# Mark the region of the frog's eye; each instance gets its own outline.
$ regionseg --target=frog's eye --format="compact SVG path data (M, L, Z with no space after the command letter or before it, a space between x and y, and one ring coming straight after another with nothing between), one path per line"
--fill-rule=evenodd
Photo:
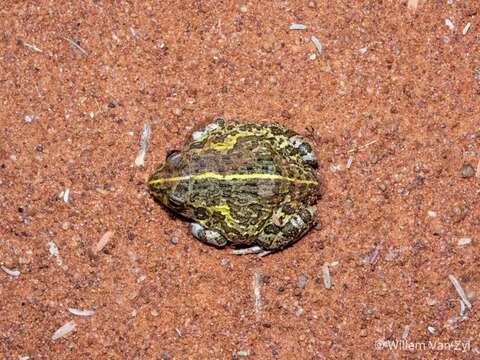
M168 152L166 158L166 162L171 165L176 165L180 162L181 158L181 152L178 150L172 150Z

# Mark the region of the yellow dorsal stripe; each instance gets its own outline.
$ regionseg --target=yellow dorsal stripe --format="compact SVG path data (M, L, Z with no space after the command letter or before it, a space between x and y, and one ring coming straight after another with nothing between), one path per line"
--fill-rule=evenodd
M151 185L164 183L169 182L174 182L192 179L194 180L211 179L222 181L243 180L255 180L259 179L264 180L280 180L304 184L317 184L317 181L311 180L298 179L274 174L255 173L249 174L231 174L223 175L211 172L205 172L207 173L189 175L176 177L166 178L161 178L149 181Z

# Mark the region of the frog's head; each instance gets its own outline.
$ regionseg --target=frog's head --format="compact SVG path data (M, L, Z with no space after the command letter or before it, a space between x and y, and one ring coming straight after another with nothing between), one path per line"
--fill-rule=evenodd
M188 190L186 180L189 177L182 176L182 153L179 151L172 151L167 154L165 163L161 165L149 179L148 184L150 192L155 199L167 207L178 213L186 215L184 207L185 203L185 197Z

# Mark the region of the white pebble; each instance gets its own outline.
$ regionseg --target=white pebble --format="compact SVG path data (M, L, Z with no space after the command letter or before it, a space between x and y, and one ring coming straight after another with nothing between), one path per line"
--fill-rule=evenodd
M450 275L452 274L448 275L449 280L450 280L458 294L466 306L470 309L472 308L472 306L467 297L461 285L454 275Z
M89 317L95 315L95 311L91 310L82 310L74 308L68 308L68 311L72 314L78 316L85 317Z
M70 189L68 188L67 187L63 193L63 200L66 204L67 202L68 204L69 200Z
M328 265L328 263L326 263L322 266L322 270L324 286L326 289L330 289L331 287L331 280L330 273Z
M29 115L26 115L24 118L24 122L28 124L31 124L33 121L33 116Z
M1 268L4 272L13 277L17 277L20 276L20 271L16 270L12 270L5 267L6 266L1 266Z
M151 127L149 123L145 123L144 126L141 136L140 143L140 149L137 156L135 160L135 165L138 167L143 167L144 165L144 161L148 145L150 139L151 131Z
M314 45L316 48L319 54L322 54L323 50L323 46L318 38L314 36L311 36L311 40Z
M294 23L296 24L291 24L289 28L289 30L306 30L307 28L304 24L300 24Z
M463 237L458 240L458 246L465 246L471 244L472 240L472 238L467 237Z
M56 258L57 265L62 266L63 264L63 262L59 254L59 250L56 244L52 241L50 241L49 243L48 241L49 251L50 255L55 258Z
M455 28L455 27L452 21L448 18L445 19L445 24L450 30L454 30Z
M469 21L465 26L462 32L463 35L466 35L470 28L471 24Z
M52 341L53 339L54 341L67 335L74 330L75 330L76 326L75 322L74 321L70 321L66 323L58 329L55 332L52 337Z

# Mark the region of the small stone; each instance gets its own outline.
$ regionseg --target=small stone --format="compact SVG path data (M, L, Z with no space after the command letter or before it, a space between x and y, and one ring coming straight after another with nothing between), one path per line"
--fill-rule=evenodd
M469 178L474 176L475 175L475 171L473 167L470 164L464 163L461 170L461 177L464 178Z
M436 299L428 297L426 300L427 305L431 306L435 306L438 302Z
M480 81L480 70L478 70L476 71L474 76L475 80Z
M312 0L308 2L308 7L311 8L316 8L317 6L317 5L316 1Z
M307 281L307 277L303 274L300 274L298 277L297 283L297 287L301 289L304 289L306 285Z
M29 115L26 115L24 118L24 122L28 124L31 124L33 121L33 116Z
M458 239L458 243L457 241L458 246L465 246L471 244L472 240L472 238L468 237L465 237Z
M230 263L230 261L226 258L222 258L220 262L220 265L224 267L227 267Z
M241 350L237 352L236 351L236 355L239 357L248 357L250 354L251 353L247 350Z
M184 111L180 108L176 108L172 110L173 114L177 116L181 116L183 112Z
M444 228L439 224L435 224L435 226L433 228L433 235L438 236L442 236L445 232Z
M378 183L378 185L377 185L380 190L382 191L386 191L387 188L385 184L383 183Z
M281 112L281 116L286 119L290 119L291 117L291 115L288 110L284 110Z
M295 316L298 317L302 315L304 311L304 309L302 308L298 308L295 312Z
M393 177L393 181L396 183L400 183L402 179L402 175L400 174L394 174Z
M349 198L347 198L342 201L342 206L347 209L349 209L353 208L354 204L353 200Z
M69 222L66 222L62 223L62 229L64 230L68 230L70 228L70 224Z
M246 13L248 11L248 7L246 5L242 5L240 6L240 10L242 13Z
M174 245L178 244L178 240L179 241L177 237L173 237L170 239L170 243Z

